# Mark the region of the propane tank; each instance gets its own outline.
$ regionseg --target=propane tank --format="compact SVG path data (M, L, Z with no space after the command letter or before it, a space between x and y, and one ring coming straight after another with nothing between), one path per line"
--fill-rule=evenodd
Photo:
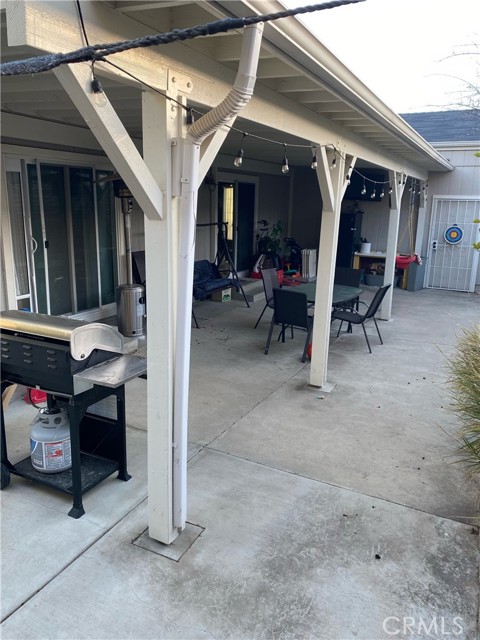
M41 409L31 424L30 438L31 450L31 463L36 470L45 473L56 473L69 469L71 465L71 451L70 430L68 416L66 409L53 406Z

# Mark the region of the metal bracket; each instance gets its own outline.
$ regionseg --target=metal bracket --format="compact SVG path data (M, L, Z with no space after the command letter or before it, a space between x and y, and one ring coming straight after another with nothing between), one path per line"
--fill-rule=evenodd
M193 89L193 84L192 79L188 76L168 68L167 81L167 87L168 91L174 92L180 92L186 94L190 94Z
M181 182L183 159L183 154L184 140L181 138L174 138L171 141L172 164L171 162L172 169L171 178L172 179L171 192L172 197L177 197L181 196Z

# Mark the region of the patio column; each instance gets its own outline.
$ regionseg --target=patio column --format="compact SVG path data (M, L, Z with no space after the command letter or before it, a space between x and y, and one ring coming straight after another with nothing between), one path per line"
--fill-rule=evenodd
M142 93L143 150L144 160L164 194L163 205L164 220L152 220L145 216L145 249L147 296L147 337L148 377L147 384L148 468L148 532L150 537L165 544L169 544L177 537L179 530L174 524L173 501L174 428L173 422L174 374L174 351L176 318L177 262L179 199L172 196L172 139L182 137L184 114L180 107L156 93L147 91ZM179 100L179 95L166 94Z
M322 216L317 269L315 313L312 340L312 350L310 380L310 385L323 388L327 382L327 372L333 289L341 205L346 186L346 178L345 161L352 169L355 162L353 158L339 154L334 150L323 146L319 148L317 173L322 199ZM336 161L332 167L334 157Z
M426 201L425 182L424 187L420 192L419 199L419 205L417 221L416 227L415 242L415 251L420 257L422 254L423 240L424 236L426 215Z
M391 320L391 313L395 272L395 267L398 239L398 233L400 217L400 205L404 187L402 178L403 174L393 171L389 171L389 178L392 188L392 192L390 195L390 207L387 237L384 283L391 283L392 285L385 295L380 311L380 318L383 320Z

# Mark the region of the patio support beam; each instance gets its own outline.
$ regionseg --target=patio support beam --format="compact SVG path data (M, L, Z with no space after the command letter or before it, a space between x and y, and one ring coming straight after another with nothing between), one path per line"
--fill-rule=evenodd
M419 205L417 221L416 227L415 242L415 252L420 256L422 255L423 247L423 241L425 228L426 212L426 188L424 183L424 188L420 191L419 200Z
M342 154L335 154L334 150L321 145L318 155L317 177L319 182L322 199L322 218L317 270L315 314L312 338L312 350L310 380L310 385L323 388L327 382L327 372L333 289L341 205L346 186L346 178L345 163L353 167L355 161L353 157L346 157ZM336 162L334 168L329 169L335 156Z
M209 170L220 150L224 141L230 132L229 127L233 126L236 117L229 121L228 125L219 129L202 144L200 152L201 156L198 177L198 183L197 188L199 187Z
M150 219L157 219L162 217L162 193L145 163L107 97L105 92L93 93L91 85L92 81L92 74L91 65L86 63L72 65L65 65L55 69L54 73L86 122L116 169L119 173L145 214Z
M148 309L147 318L147 346L148 368L147 393L148 481L148 521L150 537L165 544L171 543L180 533L174 524L173 503L173 468L175 455L173 429L174 351L176 316L178 220L179 199L172 197L172 163L171 140L182 135L183 114L181 108L176 107L172 110L170 103L157 93L146 91L142 97L143 153L146 163L162 190L164 218L151 219L145 216L145 254Z
M175 194L179 185L180 205L180 214L177 256L178 261L174 369L173 432L174 454L173 477L173 525L181 530L185 527L187 504L187 491L186 487L190 356L193 277L195 253L196 225L200 164L200 152L202 143L211 136L212 147L220 146L224 139L222 133L217 137L215 133L231 123L250 100L255 86L257 68L263 32L263 25L250 25L244 29L242 41L242 52L236 79L230 91L221 103L190 126L187 132L177 143L180 148L181 174L176 178L180 180L180 185L174 184ZM202 169L205 173L208 169L205 162Z
M389 171L389 179L392 186L392 192L390 195L390 206L388 226L384 281L386 284L391 283L392 285L385 295L380 311L380 318L383 320L391 320L391 313L395 275L395 266L397 250L401 200L404 189L403 179L403 174L393 171Z

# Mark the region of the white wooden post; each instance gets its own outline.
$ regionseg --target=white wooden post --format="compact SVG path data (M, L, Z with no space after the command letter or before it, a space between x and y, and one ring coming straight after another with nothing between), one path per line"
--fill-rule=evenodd
M327 372L333 288L341 204L345 186L345 160L343 155L336 154L336 164L334 168L330 169L335 154L322 146L319 150L318 158L317 175L319 181L323 207L319 249L317 264L317 272L314 325L312 339L312 352L310 378L310 384L317 387L325 387L327 382Z
M147 393L148 459L148 514L149 536L165 544L172 542L179 533L174 524L173 505L173 470L174 450L173 433L174 353L176 317L178 209L178 198L172 198L172 164L171 141L182 133L183 110L155 92L144 92L142 98L143 134L143 153L145 161L164 194L163 208L164 219L151 220L145 215L145 245L147 296L147 346L148 368Z
M387 236L387 241L385 267L384 283L392 285L385 295L380 311L380 318L383 320L391 320L391 313L395 272L395 267L398 238L398 233L400 217L400 205L404 187L402 178L404 174L399 174L394 171L389 171L389 177L392 189L390 196L390 206Z
M415 251L420 257L422 254L422 250L425 227L426 211L426 203L425 190L421 190L419 198L419 205L415 239Z

